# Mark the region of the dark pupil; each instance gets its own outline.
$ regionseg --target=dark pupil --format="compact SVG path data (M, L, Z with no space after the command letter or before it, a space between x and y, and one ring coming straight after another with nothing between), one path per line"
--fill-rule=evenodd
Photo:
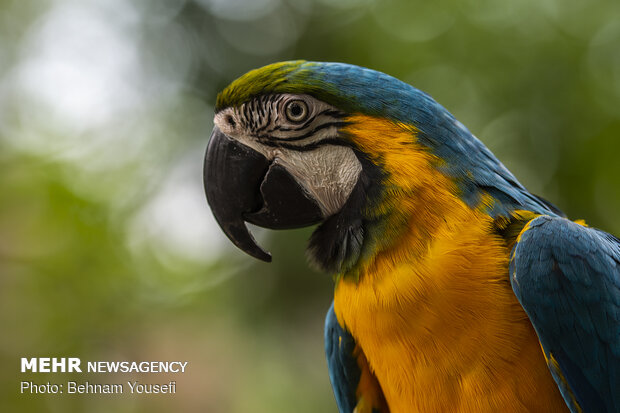
M301 115L303 111L300 104L293 104L290 109L291 113L292 116L297 117Z

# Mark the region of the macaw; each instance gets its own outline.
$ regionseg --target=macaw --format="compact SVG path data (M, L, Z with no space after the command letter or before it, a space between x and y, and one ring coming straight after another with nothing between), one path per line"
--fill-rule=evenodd
M319 224L311 236L307 251L311 263L335 277L334 300L325 321L325 344L329 375L340 412L620 412L620 240L581 221L570 221L554 205L527 191L493 154L461 123L427 94L386 74L349 64L288 61L253 70L234 81L217 96L213 130L205 155L204 178L207 200L221 229L236 246L257 259L271 261L271 256L256 243L245 222L272 229L288 229Z

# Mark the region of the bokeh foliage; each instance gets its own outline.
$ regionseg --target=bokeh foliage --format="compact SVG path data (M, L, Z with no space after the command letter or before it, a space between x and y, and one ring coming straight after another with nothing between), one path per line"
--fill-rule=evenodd
M257 233L274 255L273 265L258 263L231 247L214 224L201 191L201 163L211 125L216 92L245 71L274 61L299 58L353 63L390 73L430 93L487 144L527 187L562 208L573 218L586 218L590 224L620 235L620 162L620 3L613 1L520 0L516 1L242 0L125 0L95 1L0 0L0 327L0 411L109 411L310 412L335 410L323 355L322 323L333 290L330 277L308 269L302 252L310 230ZM189 360L189 372L179 377L144 376L146 382L177 380L178 395L133 397L20 395L20 380L63 382L69 379L110 382L125 381L129 376L19 374L19 358L35 356L80 357L84 360Z

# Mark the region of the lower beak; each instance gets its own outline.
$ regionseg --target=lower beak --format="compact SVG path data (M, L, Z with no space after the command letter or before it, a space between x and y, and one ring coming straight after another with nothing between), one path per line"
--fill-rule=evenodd
M258 245L246 226L245 221L267 228L276 229L297 228L315 224L322 220L323 216L318 205L301 185L280 165L271 162L257 151L230 138L215 127L206 151L204 169L204 183L207 200L218 223L229 239L239 248L254 257L267 262L271 261L271 255Z

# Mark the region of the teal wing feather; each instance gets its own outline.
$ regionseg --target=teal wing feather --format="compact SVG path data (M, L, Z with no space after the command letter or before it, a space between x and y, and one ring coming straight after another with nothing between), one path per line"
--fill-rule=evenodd
M335 315L332 303L327 315L325 325L325 348L330 378L338 407L341 413L346 413L353 412L357 403L356 390L361 377L361 370L357 363L357 360L354 354L356 345L355 341L351 334L340 325Z
M564 398L572 412L620 412L620 240L602 231L577 224L561 217L540 216L530 222L519 238L513 250L510 265L510 276L513 289L534 327L547 357L549 366Z

